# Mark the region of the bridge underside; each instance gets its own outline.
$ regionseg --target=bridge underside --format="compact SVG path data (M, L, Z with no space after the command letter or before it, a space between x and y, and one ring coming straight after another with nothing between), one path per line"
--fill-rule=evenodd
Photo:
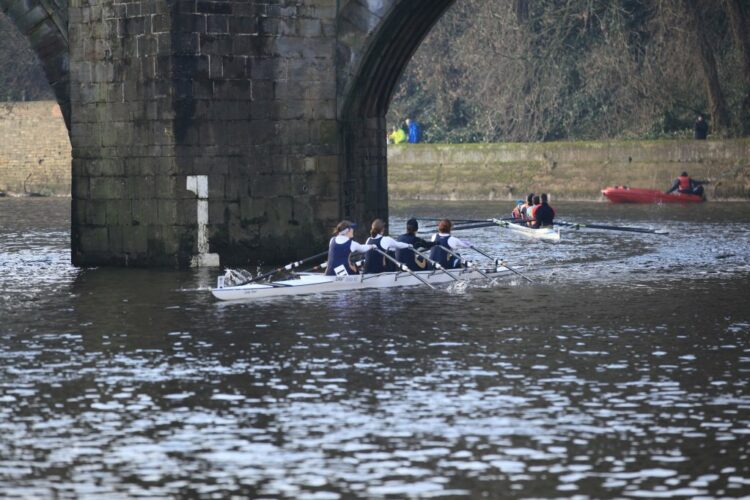
M50 0L0 0L0 6L32 41L64 111L73 149L72 252L76 265L188 266L194 254L207 250L198 235L205 229L209 251L221 255L222 264L277 262L321 251L338 219L348 216L366 227L373 218L388 216L385 114L399 76L423 38L453 0L385 0L377 2L314 0L306 2L178 2L155 0L115 3L110 0L80 0L72 4L49 4ZM204 178L208 191L201 195L187 183Z

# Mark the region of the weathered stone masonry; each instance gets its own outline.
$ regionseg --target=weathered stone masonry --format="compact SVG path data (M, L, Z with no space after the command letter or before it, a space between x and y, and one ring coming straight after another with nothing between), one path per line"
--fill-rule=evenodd
M34 102L0 103L0 191L24 194L70 195L71 148L66 127L63 121L60 108L56 103L48 101Z
M0 6L34 42L69 124L72 149L72 247L74 263L81 265L148 265L186 266L196 251L196 197L186 189L187 176L208 175L210 252L218 252L226 265L254 260L279 261L317 251L326 243L328 230L344 215L365 223L375 217L387 217L386 159L384 118L396 80L423 37L453 0L271 0L265 1L147 0L124 2L109 0L0 0Z

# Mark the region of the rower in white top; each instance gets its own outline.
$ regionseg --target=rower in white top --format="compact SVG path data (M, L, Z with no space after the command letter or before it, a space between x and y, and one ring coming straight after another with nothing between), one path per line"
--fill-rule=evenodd
M342 220L337 226L329 243L328 260L325 274L330 276L337 275L342 276L354 274L358 274L356 267L351 260L351 256L353 252L365 253L375 248L375 245L369 244L362 245L353 240L355 224L347 220Z
M466 240L462 240L451 235L452 223L449 219L442 219L438 225L438 233L433 236L432 241L437 244L431 249L430 255L430 259L438 263L444 268L450 269L462 267L462 262L459 255L452 251L461 248L472 248L472 243Z
M386 224L380 219L375 219L372 223L370 233L370 237L366 243L370 245L374 245L377 249L370 250L365 254L364 274L372 274L392 271L396 271L395 256L395 250L400 249L412 248L411 244L399 242L392 238L384 235ZM382 253L380 252L390 253L391 259Z

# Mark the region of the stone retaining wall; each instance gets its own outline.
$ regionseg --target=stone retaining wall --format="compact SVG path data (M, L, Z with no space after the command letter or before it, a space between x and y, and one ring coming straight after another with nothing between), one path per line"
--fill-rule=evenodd
M25 194L62 195L70 196L71 170L71 145L59 105L52 101L39 101L35 102L0 103L0 192Z
M695 141L681 140L659 141L571 142L527 144L510 143L459 145L438 144L392 145L388 147L389 193L391 200L439 199L464 200L514 199L528 192L548 191L559 199L599 199L602 186L623 185L663 189L684 169L696 178L714 180L706 187L709 199L735 199L750 200L750 139L720 141ZM71 178L71 149L66 127L59 108L53 101L0 103L0 191L23 194L69 195Z
M670 186L672 180L684 170L697 179L708 179L712 181L706 188L709 199L750 199L750 139L714 141L675 140L653 141L569 142L523 144L512 143L455 145L438 144L392 145L388 147L388 167L389 195L391 200L439 199L452 200L518 199L529 192L548 192L558 199L600 200L600 188L615 185L627 185L635 187L664 189Z

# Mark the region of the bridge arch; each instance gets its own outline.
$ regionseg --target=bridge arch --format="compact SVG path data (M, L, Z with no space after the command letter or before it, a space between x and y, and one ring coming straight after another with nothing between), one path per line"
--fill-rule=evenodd
M0 0L0 9L29 41L32 48L39 58L48 81L60 106L67 127L70 132L70 62L68 36L68 0Z
M344 216L353 216L365 222L377 217L387 217L388 209L387 178L386 125L385 117L395 88L402 73L424 38L455 0L402 0L380 1L371 0L365 2L351 1L342 8L338 16L337 59L337 115L340 126L341 178L341 209Z

